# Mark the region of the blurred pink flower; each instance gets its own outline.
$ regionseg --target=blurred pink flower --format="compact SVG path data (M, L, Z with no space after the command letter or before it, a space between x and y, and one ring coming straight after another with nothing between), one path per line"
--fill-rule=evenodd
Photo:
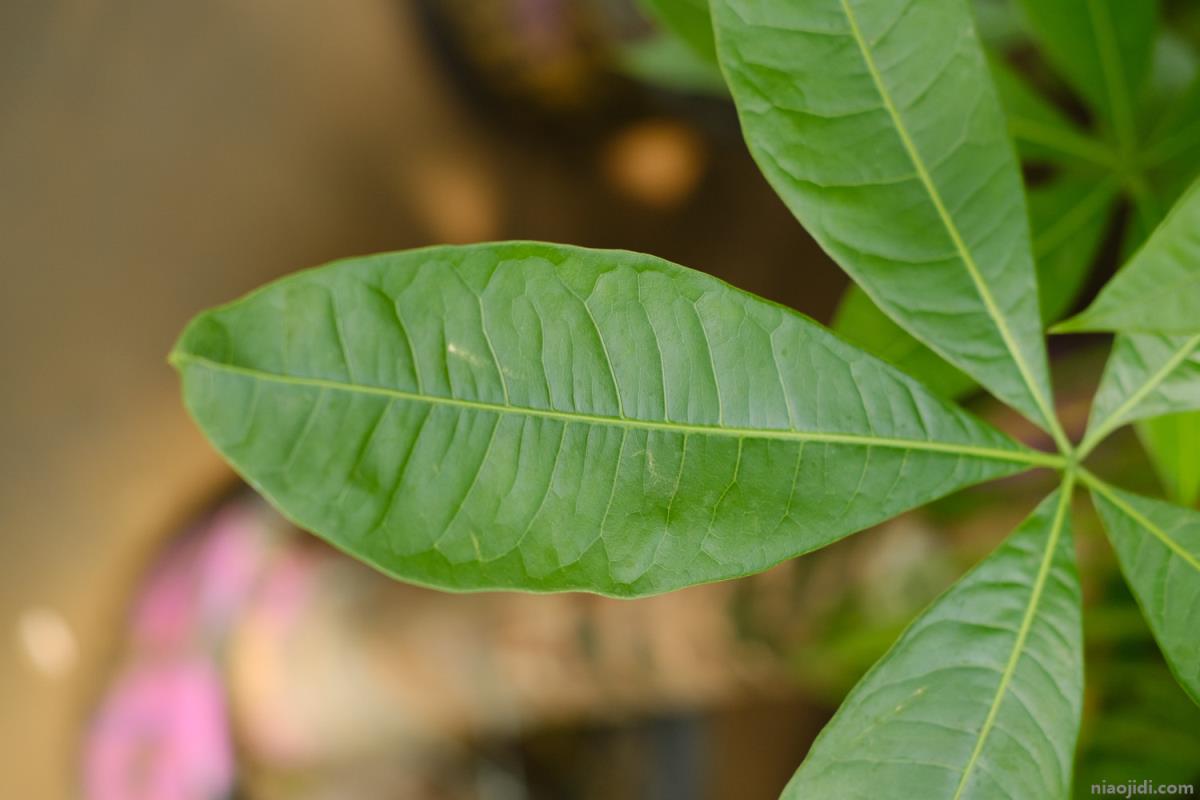
M114 684L94 720L85 744L84 787L86 800L215 800L231 793L234 777L234 758L230 741L225 700L219 674L209 661L194 658L143 664L129 670Z

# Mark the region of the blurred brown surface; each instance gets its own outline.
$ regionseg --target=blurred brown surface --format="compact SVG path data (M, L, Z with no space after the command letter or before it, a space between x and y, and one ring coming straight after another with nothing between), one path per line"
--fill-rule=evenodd
M336 6L313 0L177 3L142 0L63 0L0 5L0 238L6 250L0 303L0 616L6 634L0 656L0 746L7 757L0 779L0 797L55 798L73 794L78 729L113 653L131 586L155 547L231 479L185 417L165 355L189 315L288 271L345 255L445 241L532 237L647 250L721 275L739 285L819 314L830 307L840 282L760 181L735 139L702 142L663 123L649 129L650 147L682 135L687 151L667 167L652 152L648 166L684 186L667 192L639 179L646 130L601 130L556 154L543 139L492 127L449 83L416 24L412 4L370 0ZM802 262L813 266L806 281L784 280ZM712 202L683 197L693 187Z

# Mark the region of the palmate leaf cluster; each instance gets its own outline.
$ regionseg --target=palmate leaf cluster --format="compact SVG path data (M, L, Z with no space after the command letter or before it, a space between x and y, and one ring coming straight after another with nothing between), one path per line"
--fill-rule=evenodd
M1141 125L1159 94L1146 89L1156 33L1154 3L1116 0L1030 0L1026 15L1048 58L1094 112L1096 133L1081 131L983 50L964 0L656 0L651 4L702 56L716 57L738 110L747 144L769 181L804 226L857 283L841 320L860 319L846 340L802 315L653 256L528 242L441 247L350 260L291 276L192 321L173 352L188 409L223 456L288 517L351 554L402 580L453 590L589 591L628 598L753 573L969 485L1033 468L1057 470L1062 484L998 548L919 617L846 699L785 791L787 797L1065 797L1069 794L1083 688L1080 590L1071 535L1071 498L1077 484L1088 489L1147 621L1180 685L1200 702L1200 512L1111 487L1080 464L1093 447L1120 425L1200 408L1200 189L1181 187L1171 213L1152 192L1151 168L1187 162L1200 120L1200 102L1176 100L1151 135ZM1068 308L1106 225L1106 211L1123 191L1133 199L1144 244L1089 308L1058 328L1117 333L1084 441L1072 446L1055 415L1044 330ZM959 408L947 397L977 383L1046 430L1058 450L1033 451ZM1048 158L1063 170L1052 183L1026 196L1012 136L1028 158Z

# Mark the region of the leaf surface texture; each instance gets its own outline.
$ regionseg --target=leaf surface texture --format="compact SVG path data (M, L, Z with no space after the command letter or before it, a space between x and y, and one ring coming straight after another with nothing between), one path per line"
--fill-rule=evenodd
M1168 503L1143 497L1094 480L1090 482L1093 500L1116 552L1123 572L1177 680L1196 703L1200 703L1200 638L1197 634L1197 621L1200 617L1200 513Z
M972 483L1058 459L1023 447L797 313L741 292L711 277L642 254L520 242L430 249L354 260L291 276L192 322L172 357L183 376L186 404L207 435L240 472L297 523L397 577L446 588L579 589L617 595L647 594L760 570Z
M856 686L815 744L782 796L787 800L828 797L852 800L885 797L961 800L967 798L1067 798L1082 701L1083 676L1080 590L1068 520L1069 487L1048 497L993 554L953 586L911 625L891 649Z
M737 106L748 145L767 178L807 229L885 312L926 345L1065 442L1053 414L1025 200L1014 151L967 5L959 0L717 0L712 5L720 61Z

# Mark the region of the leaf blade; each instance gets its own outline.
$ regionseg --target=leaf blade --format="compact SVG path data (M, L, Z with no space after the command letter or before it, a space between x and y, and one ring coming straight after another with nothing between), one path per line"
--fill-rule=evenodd
M1066 443L1053 412L1024 201L1015 157L968 10L959 2L887 3L864 9L849 0L808 0L804 2L723 0L712 5L720 61L738 108L746 141L768 180L807 229L889 315L921 341ZM871 149L872 163L845 158L860 147ZM966 95L978 99L968 108L952 98Z
M1185 335L1200 333L1200 182L1196 180L1129 263L1106 285L1088 308L1053 328L1058 332L1107 331Z
M1117 192L1116 181L1095 182L1075 175L1064 175L1046 185L1033 188L1028 193L1043 321L1050 322L1059 319L1077 297L1085 282L1103 237L1105 224L1111 213ZM865 349L917 379L944 397L956 399L976 388L977 383L918 341L892 320L857 285L850 285L844 294L834 319L833 328L850 342Z
M716 63L716 51L711 19L708 7L707 0L640 0L641 6L667 29L684 41L693 52L709 63Z
M197 318L183 335L176 354L189 410L228 461L290 518L368 562L405 580L454 589L585 590L617 595L647 594L751 572L826 543L964 484L1059 459L1026 449L829 334L804 317L666 261L630 253L521 242L421 250L361 259L298 274Z
M920 616L850 694L784 792L783 798L820 797L875 798L885 786L895 796L962 799L993 796L1002 776L1007 796L1066 797L1069 792L1072 759L1082 705L1082 633L1079 586L1067 517L1071 481L1044 501L993 554L974 568Z
M1200 610L1200 513L1121 490L1088 476L1087 481L1092 497L1116 553L1123 573L1176 679L1194 701L1200 705L1200 639L1195 634L1195 619Z
M1200 408L1200 334L1193 336L1159 336L1143 335L1117 336L1092 407L1086 435L1080 447L1080 457L1084 456L1107 435L1118 427L1132 421Z
M1157 3L1152 0L1132 3L1121 0L1021 0L1021 5L1041 48L1053 65L1109 124L1119 145L1129 152L1136 139L1138 101L1151 65L1157 29Z
M1200 412L1186 412L1155 417L1139 422L1136 428L1138 437L1147 453L1168 500L1186 507L1194 507L1200 497L1200 459L1196 458L1200 450Z

